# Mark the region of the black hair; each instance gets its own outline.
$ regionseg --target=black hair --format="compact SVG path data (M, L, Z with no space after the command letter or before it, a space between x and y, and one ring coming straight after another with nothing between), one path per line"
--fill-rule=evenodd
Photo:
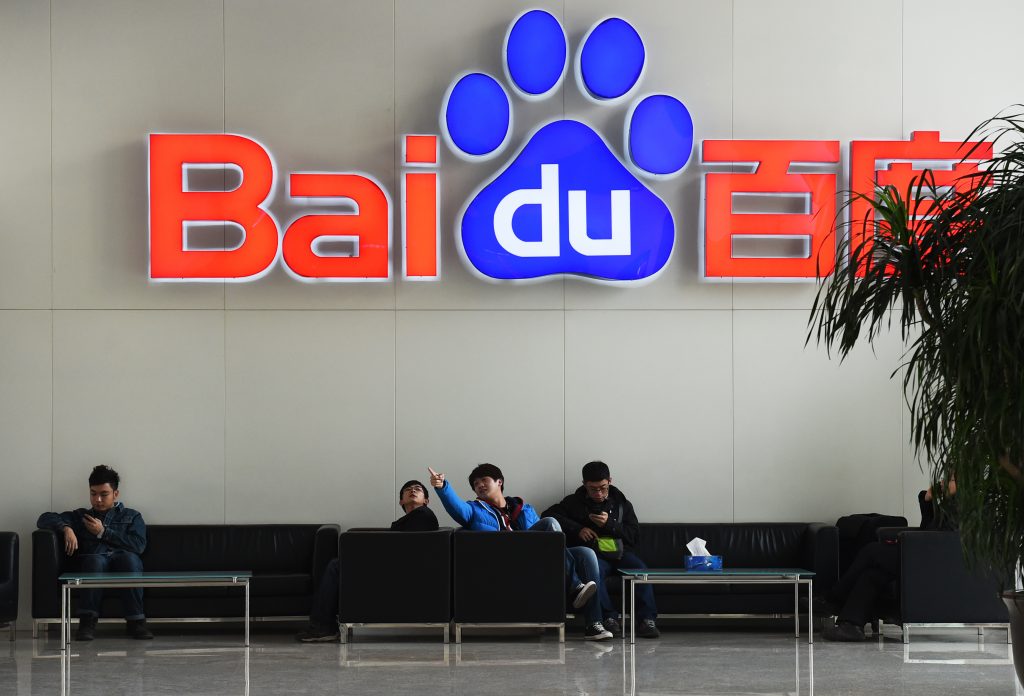
M470 473L468 479L470 486L473 487L474 481L484 477L489 477L496 481L501 480L501 484L500 488L503 493L504 487L504 476L501 470L495 465L488 463L482 463L475 467Z
M582 470L582 477L584 482L596 482L610 479L610 471L608 465L601 461L591 461L584 466Z
M410 480L403 484L399 490L399 500L401 499L402 495L406 489L414 485L417 485L423 490L425 499L429 499L429 495L428 488L422 484L419 480Z
M89 486L100 486L104 484L109 484L113 490L118 490L120 479L119 474L111 468L105 465L99 465L94 468L91 473L88 480Z

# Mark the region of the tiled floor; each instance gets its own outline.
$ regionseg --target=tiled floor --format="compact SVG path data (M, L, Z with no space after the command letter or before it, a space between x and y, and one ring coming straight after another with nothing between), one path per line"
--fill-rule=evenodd
M353 644L296 644L289 632L265 629L254 631L251 649L242 648L240 632L223 629L196 633L157 624L154 642L124 640L113 627L105 627L95 643L73 644L70 661L63 662L56 637L33 641L26 631L13 644L0 643L0 696L73 694L77 696L283 694L511 694L552 694L579 696L592 694L667 695L674 694L870 694L874 696L968 694L1024 696L1016 683L1004 632L989 632L983 644L968 630L922 634L906 647L894 632L890 638L857 644L814 643L776 631L668 629L661 640L640 642L633 648L619 640L599 644L587 643L571 633L563 645L552 634L521 633L515 636L467 635L462 646L442 644L438 632L414 635L357 629Z

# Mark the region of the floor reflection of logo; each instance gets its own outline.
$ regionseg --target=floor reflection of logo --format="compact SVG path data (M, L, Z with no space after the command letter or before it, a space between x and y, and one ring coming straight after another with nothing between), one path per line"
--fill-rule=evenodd
M456 236L465 259L481 274L492 279L511 280L570 275L617 282L636 281L656 275L671 258L676 228L669 207L637 177L666 178L680 173L692 154L693 124L688 110L679 99L659 93L635 98L626 115L623 159L618 158L602 137L589 126L577 120L560 119L539 126L498 174L473 194L458 219ZM504 87L492 76L474 71L460 76L451 87L442 105L441 126L446 141L454 153L473 162L500 155L512 137L512 102ZM610 106L630 99L644 71L646 56L643 41L632 25L617 17L600 21L586 34L573 64L576 82L586 98ZM511 25L504 46L505 73L514 93L525 100L539 100L555 95L568 69L568 45L562 25L552 14L533 9L519 16Z

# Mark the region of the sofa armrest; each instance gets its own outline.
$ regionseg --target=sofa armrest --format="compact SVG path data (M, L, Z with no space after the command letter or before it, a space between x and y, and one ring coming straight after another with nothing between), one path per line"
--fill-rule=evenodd
M60 586L58 578L64 571L67 561L57 533L51 530L38 529L33 532L32 539L33 558L32 563L32 617L38 619L60 617Z
M19 595L19 538L16 532L0 532L0 622L9 622L17 620Z
M999 597L1000 577L982 568L968 569L964 558L959 533L954 531L907 530L898 534L900 553L900 614L904 623L1003 623L1008 621L1007 609Z
M897 543L898 539L900 533L913 529L907 526L890 526L888 527L879 527L876 531L876 540L881 542L892 543Z
M313 562L311 570L314 594L319 587L325 568L330 561L338 557L338 542L340 531L340 526L332 524L319 526L315 534L313 553Z
M838 580L839 556L838 529L833 525L827 525L823 523L812 523L807 525L802 543L801 554L801 561L802 567L815 573L813 584L815 592L822 593L831 588Z

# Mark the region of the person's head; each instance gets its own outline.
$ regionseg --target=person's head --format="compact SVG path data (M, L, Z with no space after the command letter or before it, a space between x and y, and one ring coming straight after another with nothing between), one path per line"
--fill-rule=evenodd
M602 502L608 497L611 480L609 467L603 461L591 461L584 466L582 470L583 485L586 491L587 497L596 502Z
M419 480L410 480L401 487L399 493L399 503L403 510L407 513L417 508L429 504L429 494L426 487Z
M475 467L470 473L468 479L470 485L479 498L484 499L501 496L503 492L504 476L500 469L492 464L484 463Z
M93 509L98 512L104 512L111 509L117 501L119 496L119 488L120 477L116 471L105 465L99 465L93 469L88 479L90 495L90 502Z

